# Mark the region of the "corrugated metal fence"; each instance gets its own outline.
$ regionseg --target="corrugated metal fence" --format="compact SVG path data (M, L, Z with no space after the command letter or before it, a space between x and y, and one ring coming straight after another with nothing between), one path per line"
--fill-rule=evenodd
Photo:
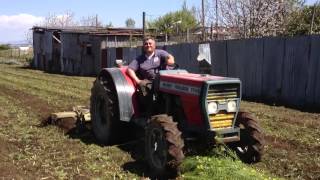
M210 46L212 66L212 74L221 76L236 77L240 78L243 84L243 96L252 99L272 101L280 101L288 104L297 106L314 105L320 106L320 36L304 36L300 37L284 38L280 37L255 39L220 41L210 42ZM162 47L175 56L176 61L182 69L186 69L190 72L199 73L199 65L197 60L198 52L198 44L192 43L185 44L173 45ZM123 59L128 63L133 59L141 52L141 48L123 48ZM115 59L115 48L108 48L108 59ZM113 62L109 62L108 67L113 66Z

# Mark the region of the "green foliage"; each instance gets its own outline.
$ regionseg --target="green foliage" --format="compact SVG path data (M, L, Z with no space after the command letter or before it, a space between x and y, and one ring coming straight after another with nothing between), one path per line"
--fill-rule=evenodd
M177 32L186 32L188 28L189 29L194 28L197 26L197 21L194 15L193 11L188 9L185 3L184 4L181 10L174 12L170 12L164 15L153 21L149 22L148 23L149 28L151 28L155 29L159 32L163 33L172 34Z
M125 22L127 28L134 28L135 26L135 22L132 18L128 18Z
M112 22L110 22L104 27L108 28L112 28L113 26Z
M248 180L265 179L272 179L272 177L264 172L252 168L247 166L240 161L235 158L235 154L230 150L222 146L216 148L209 154L205 156L199 156L189 157L185 160L181 166L182 176L185 179L218 179L244 179Z
M10 46L7 44L0 44L0 50L6 50L10 49Z
M30 51L22 51L17 48L12 48L8 47L10 48L6 50L0 50L0 55L1 61L6 60L4 61L12 59L21 61L27 61L32 58L33 58L33 51L29 50ZM5 47L6 49L6 46Z
M287 26L287 34L290 35L304 35L312 33L319 33L320 31L320 5L315 5L313 6L304 6L303 8L293 12L290 17ZM314 14L314 19L312 31L311 33L311 27L313 16L313 12Z

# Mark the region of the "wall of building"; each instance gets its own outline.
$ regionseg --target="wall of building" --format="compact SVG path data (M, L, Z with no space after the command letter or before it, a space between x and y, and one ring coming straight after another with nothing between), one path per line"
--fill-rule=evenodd
M48 70L49 69L52 58L52 32L48 31L44 31L46 32L34 32L33 35L34 59L33 66L38 69L44 70Z
M119 54L117 48L106 49L112 47L127 46L131 44L129 41L132 37L125 35L98 35L87 33L65 31L61 31L58 38L61 42L55 40L52 36L57 34L59 30L53 29L47 29L36 29L34 32L34 60L33 64L35 68L51 72L58 72L66 74L81 75L89 75L98 74L102 67L114 66L115 59ZM121 58L123 56L121 50Z
M95 37L88 34L72 33L61 33L61 61L60 59L61 66L61 72L68 74L81 75L88 75L97 74L100 63L101 41L103 41L103 38Z
M33 67L37 69L39 68L39 62L40 60L39 61L40 55L38 55L42 53L41 50L41 36L43 36L43 34L41 33L35 32L34 30L33 35L33 52L34 56L32 64L32 68Z
M61 72L67 74L79 74L80 70L80 66L82 50L81 49L79 38L79 34L74 33L61 33L61 57L60 61L61 67Z
M218 41L210 42L211 62L211 73L215 75L240 78L242 82L243 97L248 99L269 101L270 102L279 102L295 106L320 106L320 36L315 34L314 36L286 37L272 37L257 39L248 39L238 40ZM176 61L180 67L194 73L199 73L200 69L200 65L197 60L199 44L193 43L188 44L179 44L162 47L175 56ZM124 50L124 57L132 57L138 53L133 49L128 50ZM140 47L135 49L140 51Z

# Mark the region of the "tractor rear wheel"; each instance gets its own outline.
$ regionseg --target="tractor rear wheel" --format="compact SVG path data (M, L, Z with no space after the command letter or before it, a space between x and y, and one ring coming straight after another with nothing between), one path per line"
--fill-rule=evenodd
M158 175L163 173L168 165L175 166L179 165L182 161L184 157L183 151L184 143L183 139L181 137L181 133L177 127L177 123L172 120L172 117L165 115L155 115L157 116L152 116L150 121L146 128L145 139L145 153L147 162L149 166L154 173Z
M110 75L106 74L106 75L101 76L96 79L93 86L91 90L90 106L90 110L92 123L92 128L95 136L99 143L106 145L113 144L116 142L117 137L116 133L118 128L118 104L116 92L112 79Z
M256 119L246 112L239 112L237 118L235 126L240 127L240 142L236 143L233 147L236 152L238 156L243 162L251 164L251 163L255 163L260 161L262 156L264 147L264 143L265 143L263 134L261 129Z

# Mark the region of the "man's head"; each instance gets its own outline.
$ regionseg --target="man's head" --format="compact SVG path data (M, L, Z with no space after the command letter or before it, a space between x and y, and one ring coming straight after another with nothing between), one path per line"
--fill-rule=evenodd
M151 37L146 37L145 39L144 37L143 44L143 49L145 54L150 55L153 53L156 47L155 39Z

